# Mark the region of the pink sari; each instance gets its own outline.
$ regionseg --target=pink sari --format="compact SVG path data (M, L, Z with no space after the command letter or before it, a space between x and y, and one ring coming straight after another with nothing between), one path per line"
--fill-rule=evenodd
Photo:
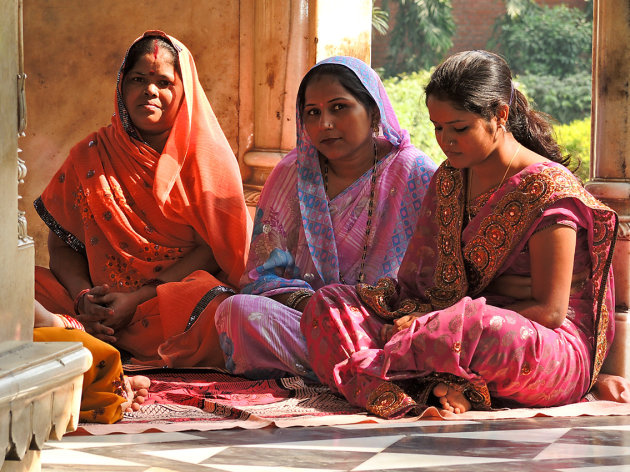
M593 385L614 335L614 303L609 270L617 227L617 215L586 192L577 180L558 163L532 164L491 194L465 227L465 185L460 172L443 164L434 176L423 207L423 213L400 270L398 282L384 278L375 286L360 284L356 287L334 285L320 289L305 309L301 328L306 338L312 366L320 380L345 396L350 402L388 419L427 405L433 387L438 381L458 385L476 409L505 406L554 406L579 401ZM492 292L490 283L499 275L529 276L528 240L536 231L555 224L569 225L578 231L573 284L567 316L561 328L551 330L503 307L515 301ZM390 320L416 311L429 312L385 343L380 338L381 327Z
M228 370L252 378L278 377L287 373L315 378L309 368L304 340L300 332L301 313L269 297L302 289L314 290L344 280L354 284L360 271L364 244L368 247L364 268L365 280L371 284L382 277L395 277L419 216L421 204L436 166L431 159L411 145L407 131L401 129L378 75L362 61L349 57L333 57L320 62L340 64L352 70L375 100L380 110L382 136L378 139L387 140L394 148L376 164L375 206L371 234L366 242L366 229L372 169L329 202L325 191L317 151L303 125L301 117L297 112L297 146L276 166L266 182L257 207L252 240L246 269L241 281L241 293L222 302L217 311L216 322Z

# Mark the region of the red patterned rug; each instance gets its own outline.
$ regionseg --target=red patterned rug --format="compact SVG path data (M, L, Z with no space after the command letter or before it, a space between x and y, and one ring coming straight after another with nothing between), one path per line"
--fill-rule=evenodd
M306 385L302 378L292 377L274 380L250 380L213 369L168 369L130 370L127 365L125 371L131 375L136 374L147 375L151 380L149 397L138 412L126 413L120 422L110 425L82 423L74 434L106 434L119 432L132 433L155 431L210 430L239 427L251 429L274 425L282 427L298 425L319 425L355 423L368 420L366 413L348 403L342 398L331 393L328 388L321 385Z
M420 419L467 420L520 418L537 416L630 415L630 403L598 400L551 408L526 408L491 411L471 411L458 415L448 413L442 414L434 407L427 408L419 417L409 417L399 420L383 420L368 414L333 393L325 386L305 384L303 378L291 377L274 380L250 380L232 375L220 370L203 368L185 369L159 369L139 370L126 366L126 373L147 375L151 380L149 397L138 412L126 413L121 421L111 425L80 423L77 431L70 434L88 434L135 433L163 431L208 430L236 428L255 429L273 425L277 427L338 425L365 422L381 423L410 422Z

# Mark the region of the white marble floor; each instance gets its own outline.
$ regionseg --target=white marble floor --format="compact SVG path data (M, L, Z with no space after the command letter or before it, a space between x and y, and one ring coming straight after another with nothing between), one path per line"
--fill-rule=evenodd
M365 424L330 427L269 428L253 430L237 429L205 432L151 433L132 435L84 436L65 436L62 441L49 441L42 452L42 471L113 471L117 472L220 471L242 472L397 471L538 471L595 472L630 471L630 416L607 417L542 418L484 421L420 421L415 423Z

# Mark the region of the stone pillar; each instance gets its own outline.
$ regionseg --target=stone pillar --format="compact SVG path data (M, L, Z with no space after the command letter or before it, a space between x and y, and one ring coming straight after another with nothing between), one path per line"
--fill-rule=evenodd
M295 145L295 98L300 79L310 65L308 25L310 8L308 0L242 0L241 5L241 97L239 149L245 151L241 161L246 165L245 190L248 205L255 206L261 188L276 163Z
M4 53L0 57L0 150L0 270L0 323L0 421L0 467L2 471L40 470L39 452L48 436L59 438L69 429L74 429L77 425L83 372L90 366L91 354L79 343L33 343L34 257L34 243L28 235L25 214L18 210L18 184L26 175L26 163L18 155L18 137L23 135L26 127L25 94L25 76L23 67L22 36L22 0L6 0L0 3L0 47Z
M334 55L351 55L370 63L371 13L372 0L241 0L241 38L239 140L239 160L242 164L246 198L249 206L254 207L266 178L279 160L295 146L295 102L300 81L307 70L319 60Z
M593 60L592 125L591 179L587 186L588 190L618 213L620 225L613 261L616 299L616 334L611 353L603 368L604 372L620 375L630 379L630 331L629 327L630 287L630 169L630 65L630 49L625 41L619 38L630 38L630 23L626 22L630 14L630 3L622 0L594 0Z

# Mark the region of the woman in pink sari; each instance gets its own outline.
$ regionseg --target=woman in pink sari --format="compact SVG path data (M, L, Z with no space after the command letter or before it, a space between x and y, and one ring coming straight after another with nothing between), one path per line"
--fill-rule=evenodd
M385 276L395 276L415 226L426 189L436 166L432 160L411 145L408 133L401 129L378 75L362 61L349 57L333 57L320 62L307 73L299 88L297 102L297 146L275 168L267 180L259 201L247 266L241 281L241 294L226 299L217 310L216 323L228 370L253 378L266 378L292 374L315 378L308 365L305 342L300 332L300 319L304 305L316 289L332 283L356 283L359 279L371 283Z
M617 215L586 192L580 182L561 164L565 162L544 116L530 109L525 97L514 87L509 68L502 58L484 51L469 51L452 56L437 68L426 88L426 100L438 142L448 158L437 170L424 201L421 217L400 269L398 279L384 278L375 285L329 286L319 290L305 308L301 328L306 338L312 367L319 379L354 403L385 419L398 417L432 404L456 413L472 409L518 406L554 406L579 401L594 384L614 334L614 306L610 267L617 226Z

